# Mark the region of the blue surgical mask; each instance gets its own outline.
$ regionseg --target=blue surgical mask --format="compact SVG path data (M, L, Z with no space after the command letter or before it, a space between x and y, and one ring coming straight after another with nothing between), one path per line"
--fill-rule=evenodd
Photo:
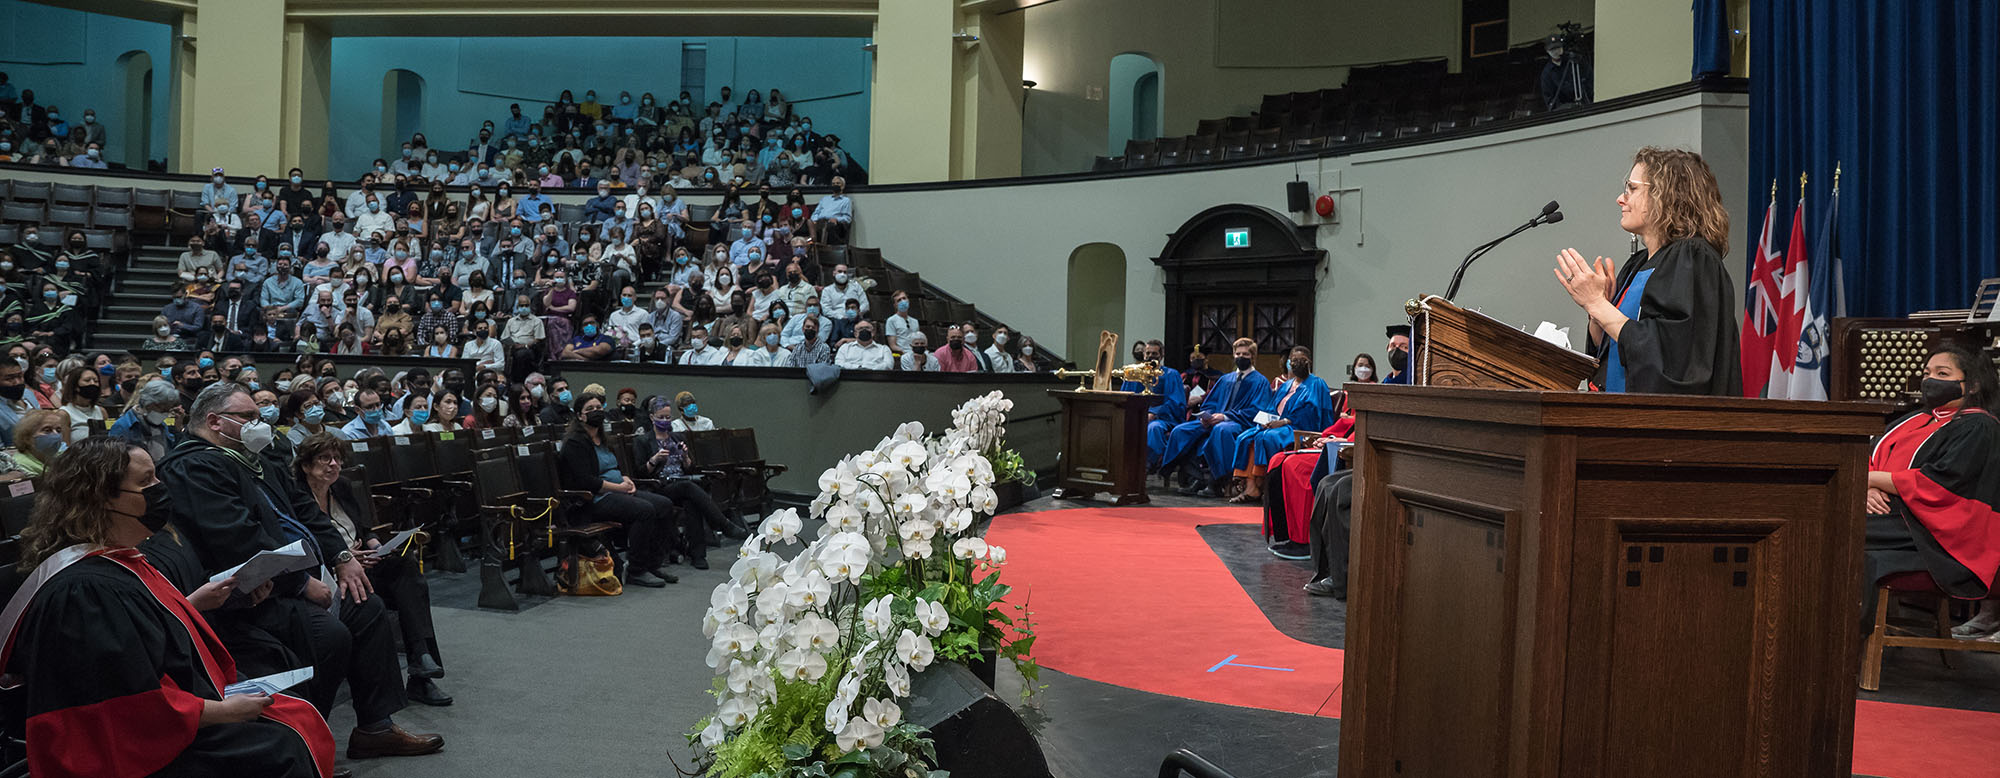
M573 400L573 393L567 388L558 393L557 398L558 402L564 405L569 405Z
M56 369L53 367L45 367L41 369L41 375L43 383L54 383L56 375Z
M691 403L685 407L683 415L687 417L694 417L698 415L698 404Z
M585 337L593 337L597 335L598 329L596 325L592 324L585 324L582 329L582 331Z
M323 405L313 405L308 407L304 410L302 418L307 424L318 425L324 423L325 411Z
M764 338L765 344L769 346L776 346L779 340L777 334L767 334Z
M437 300L433 300L429 302L431 310L436 311L442 310L443 306L442 302Z
M909 302L906 300L901 300L896 303L896 308L898 312L907 312L909 309Z
M527 306L519 306L515 308L515 315L525 317L531 315L531 309Z
M820 312L820 309L818 305L809 305L807 308L807 314L814 317L818 316Z
M99 366L98 371L101 375L108 377L114 375L116 371L116 367L109 364Z
M279 408L275 405L268 405L259 407L259 416L267 423L275 423L279 415Z
M198 367L205 369L214 366L215 363L212 357L200 357L198 361Z
M633 296L621 296L620 300L621 306L630 307L635 303Z
M428 422L431 415L429 409L417 409L410 412L410 419L413 425L421 425Z
M303 177L298 175L290 176L290 182L293 184L303 184Z
M68 260L58 260L54 263L57 270L68 270L72 264Z
M510 230L510 235L514 237L519 237L521 234L521 229L518 227L511 227Z
M793 208L791 211L791 215L795 218L801 218L803 214L802 209L798 208Z
M381 423L383 416L382 410L378 409L363 411L362 416L365 423L373 425Z

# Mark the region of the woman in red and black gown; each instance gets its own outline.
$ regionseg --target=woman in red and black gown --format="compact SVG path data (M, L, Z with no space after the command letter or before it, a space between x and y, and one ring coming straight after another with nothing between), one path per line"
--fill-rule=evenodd
M1959 599L1983 599L1989 594L2000 563L2000 438L2000 421L1993 415L2000 389L1991 359L1951 345L1935 349L1927 359L1922 386L1923 408L1894 422L1876 444L1869 463L1865 555L1866 589L1872 601L1876 582L1894 573L1927 571L1940 589ZM1865 613L1872 618L1873 602Z
M135 547L165 521L164 490L144 449L117 438L93 436L67 449L44 475L31 526L24 533L24 569L33 569L0 616L7 648L0 660L18 719L25 720L30 771L38 778L239 775L327 778L333 773L334 745L328 726L308 702L284 695L223 694L235 679L235 664L193 602L182 596ZM195 591L196 599L222 601L234 592L225 582Z

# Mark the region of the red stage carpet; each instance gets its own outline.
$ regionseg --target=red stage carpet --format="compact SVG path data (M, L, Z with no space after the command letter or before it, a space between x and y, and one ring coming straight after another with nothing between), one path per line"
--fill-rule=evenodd
M1072 675L1134 689L1202 701L1310 715L1338 717L1343 652L1294 640L1276 629L1195 530L1198 525L1261 523L1258 508L1096 508L1013 514L997 518L987 537L1010 552L1004 578L1034 613L1040 634L1034 655L1043 666ZM1857 708L1854 771L1891 778L1996 778L2000 770L1989 745L2000 732L2000 714L1864 701Z

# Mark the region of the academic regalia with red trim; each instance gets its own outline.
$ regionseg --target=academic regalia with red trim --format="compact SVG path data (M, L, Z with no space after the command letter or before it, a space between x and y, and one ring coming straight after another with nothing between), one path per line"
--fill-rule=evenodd
M1975 599L1987 597L2000 564L2000 464L2000 420L1979 409L1942 409L1913 413L1895 422L1877 443L1869 463L1870 470L1889 472L1896 489L1889 514L1869 516L1866 559L1870 584L1891 573L1927 571L1942 590L1958 598Z
M195 609L133 549L116 549L85 556L41 583L12 634L5 668L23 682L20 715L25 716L30 768L37 778L242 775L323 778L332 772L335 744L323 718L305 701L281 694L258 720L199 727L205 700L221 700L222 688L236 678L232 659Z

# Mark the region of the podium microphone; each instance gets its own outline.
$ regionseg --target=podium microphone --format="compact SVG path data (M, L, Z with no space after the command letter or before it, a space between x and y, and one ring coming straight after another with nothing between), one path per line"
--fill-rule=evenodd
M1559 202L1551 200L1545 205L1537 216L1532 218L1526 223L1503 236L1473 249L1456 269L1443 297L1448 300L1454 298L1461 285L1463 276L1470 264L1501 243L1529 229L1544 224L1552 224L1562 221L1564 216L1559 209Z

